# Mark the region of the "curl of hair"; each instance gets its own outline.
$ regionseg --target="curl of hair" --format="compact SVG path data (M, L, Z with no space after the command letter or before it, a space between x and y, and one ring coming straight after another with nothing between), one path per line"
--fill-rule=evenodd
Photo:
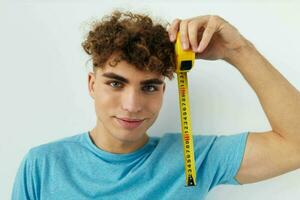
M175 55L174 44L169 39L168 33L163 25L159 24L154 24L151 18L145 15L138 14L134 14L130 12L126 12L114 11L112 14L103 18L99 22L95 23L82 45L83 48L87 54L91 55L94 69L98 67L103 67L112 54L116 53L120 56L108 65L115 66L120 60L124 60L133 65L139 70L146 71L156 72L168 77L171 80L175 71Z

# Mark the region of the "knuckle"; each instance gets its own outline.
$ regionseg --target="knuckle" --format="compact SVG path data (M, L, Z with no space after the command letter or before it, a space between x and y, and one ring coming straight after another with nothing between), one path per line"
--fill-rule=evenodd
M177 19L173 20L173 21L170 26L169 29L169 30L173 31L176 30L180 21L180 19Z
M211 20L215 21L219 19L219 16L215 15L212 15L211 18Z
M209 20L208 24L207 25L207 29L209 27L211 29L215 28L219 23L220 23L219 18L218 18L214 16L212 16Z
M196 20L192 20L188 22L188 26L192 28L196 27L197 25L197 21Z
M213 15L211 16L209 21L213 24L216 24L220 22L221 20L221 18L220 17L216 15Z
M181 31L185 31L187 28L187 21L186 20L182 20L180 24L180 29ZM184 34L185 34L185 33L184 32Z
M183 19L180 23L181 25L185 25L188 24L188 20L186 18L184 21Z
M177 22L182 21L178 18L174 18L176 19L173 21Z
M180 20L179 18L175 18L172 23L172 24L176 24L181 21Z

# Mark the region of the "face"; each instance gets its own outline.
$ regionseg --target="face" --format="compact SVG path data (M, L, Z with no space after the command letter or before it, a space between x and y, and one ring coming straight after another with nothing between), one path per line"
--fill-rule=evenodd
M101 137L111 137L121 142L136 142L142 139L148 129L155 121L161 108L165 88L164 77L160 74L149 72L139 71L132 65L124 61L120 61L116 66L112 67L106 64L103 69L98 69L96 73L89 73L89 92L95 103L95 109L97 117L97 128L101 130Z

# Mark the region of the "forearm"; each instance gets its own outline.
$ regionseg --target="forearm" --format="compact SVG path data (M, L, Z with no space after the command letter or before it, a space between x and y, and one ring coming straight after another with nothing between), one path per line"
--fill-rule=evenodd
M292 142L296 142L300 145L300 92L287 81L261 54L256 49L251 43L248 45L240 49L236 54L225 60L237 68L256 93L273 130L275 132L279 134L284 138Z

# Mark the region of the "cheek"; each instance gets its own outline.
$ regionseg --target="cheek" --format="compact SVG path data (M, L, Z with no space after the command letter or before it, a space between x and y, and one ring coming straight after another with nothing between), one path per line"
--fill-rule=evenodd
M110 91L106 88L104 87L100 87L102 88L97 88L95 95L95 109L97 113L97 114L101 115L102 113L105 114L111 114L111 110L114 110L116 107L118 103L118 99L121 99L116 95L117 94Z
M160 96L157 96L148 100L147 104L148 110L149 111L152 113L154 114L152 115L158 115L159 112L161 108L163 99L162 96L158 95Z

